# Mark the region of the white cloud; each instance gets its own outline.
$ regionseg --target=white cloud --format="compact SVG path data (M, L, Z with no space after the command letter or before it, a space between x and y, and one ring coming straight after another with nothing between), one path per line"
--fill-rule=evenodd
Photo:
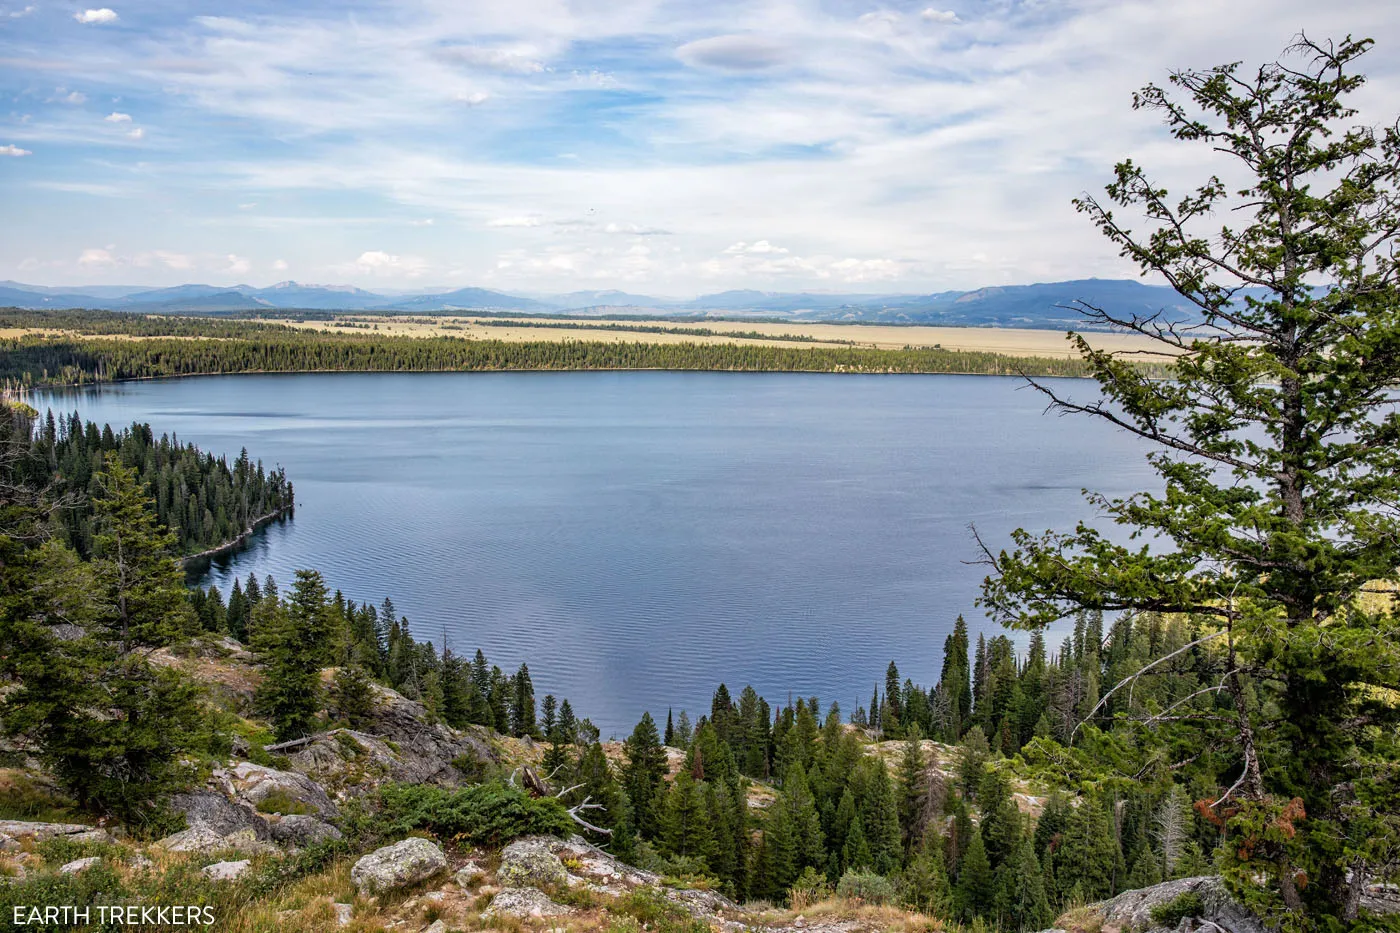
M12 144L7 144L0 147L0 155L14 157L22 157L32 155L32 151L18 147Z
M887 10L881 10L862 14L857 21L860 26L888 30L897 29L901 26L903 19L899 13Z
M769 254L784 254L789 253L788 249L771 244L768 240L759 240L751 244L741 241L736 243L725 249L724 253L733 255L746 254L758 255Z
M830 263L830 271L846 282L890 281L896 279L902 271L901 263L885 259L871 259L863 260L848 258Z
M82 250L77 260L79 266L102 267L114 265L116 261L110 248L89 248Z
M531 215L500 216L486 222L486 226L494 228L529 227L537 227L543 222L539 216Z
M256 28L253 24L232 17L210 16L195 16L194 21L207 28L214 31L239 35L250 36L256 34Z
M43 181L34 183L33 187L55 191L105 197L129 197L133 193L128 189L116 185L85 182L70 182Z
M64 101L71 104L78 105L85 103L87 99L86 95L78 91L72 91L63 98Z
M746 71L768 69L787 61L791 52L786 46L760 36L736 34L716 36L687 43L677 49L676 54L685 63L693 66L700 65L727 70Z
M410 226L420 227L433 226L434 224L434 218L427 218L409 221Z
M109 24L118 21L118 14L110 8L101 8L97 9L88 9L74 14L74 19L78 22L84 24Z
M188 255L166 250L154 250L147 253L138 254L130 263L138 267L147 267L158 264L173 270L187 271L194 268L194 262Z
M239 256L235 254L227 254L226 259L228 264L224 271L228 273L237 274L241 275L251 270L251 262L247 258Z
M376 250L363 252L353 264L354 269L365 275L401 276L415 278L427 271L428 263L420 257L394 255L383 251Z
M455 100L470 106L479 106L491 98L489 93L482 91L471 91L473 92L462 91L455 96Z
M140 140L144 138L145 134L144 128L138 128L131 129L126 135L133 140Z
M112 123L129 123L133 120L129 114L120 112L113 112L104 118L104 121Z
M25 17L33 13L36 9L34 5L30 5L18 10L11 11L5 14L7 17L12 19Z
M272 269L276 271L284 271L289 268L289 264L283 259L276 259L271 265Z
M949 10L941 10L931 7L922 11L921 18L925 21L942 24L957 24L962 22L956 12Z
M506 48L496 48L468 45L447 47L439 50L438 55L446 61L474 68L511 74L536 74L544 71L544 64L521 52Z
M1314 36L1376 35L1379 48L1360 63L1370 79L1357 97L1364 123L1386 123L1400 110L1400 19L1394 0L1318 4L1311 0L1132 0L1034 0L948 7L874 0L857 3L662 4L660 0L397 5L368 0L351 17L321 5L272 5L232 18L166 19L126 40L92 47L93 34L60 29L29 55L55 103L76 86L107 107L120 94L171 150L160 164L84 165L82 146L119 142L135 120L105 133L63 105L45 107L28 125L12 117L7 143L41 150L55 184L109 184L138 197L159 177L163 203L102 218L127 245L188 217L181 246L212 274L227 254L288 256L293 268L367 275L353 259L367 242L420 252L435 273L467 283L489 276L542 289L567 281L646 276L659 290L884 281L900 292L1133 273L1068 203L1076 193L1101 190L1117 160L1131 156L1173 190L1214 170L1192 147L1172 142L1154 115L1131 112L1130 91L1174 68L1271 60L1299 28ZM0 191L0 201L51 240L69 265L90 234L82 213L39 198L5 198L28 179ZM427 216L453 236L396 239ZM401 267L371 263L378 282L408 277ZM232 208L255 200L280 217Z
M642 226L631 223L609 223L603 228L605 233L639 236L662 236L671 235L671 231L659 228Z

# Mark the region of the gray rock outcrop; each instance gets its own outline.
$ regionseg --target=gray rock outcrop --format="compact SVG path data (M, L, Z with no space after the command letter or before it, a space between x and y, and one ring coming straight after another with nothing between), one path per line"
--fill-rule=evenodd
M1215 933L1269 933L1268 929L1259 919L1230 896L1218 876L1198 876L1166 882L1149 887L1125 892L1108 900L1089 905L1089 910L1095 912L1105 929L1131 930L1135 933L1175 933L1179 930L1193 930L1199 927L1210 929ZM1201 905L1198 914L1167 926L1153 920L1152 915L1154 908L1173 904L1185 895L1196 895ZM1041 933L1065 933L1057 928Z
M338 815L337 809L321 786L304 774L274 769L249 762L239 762L233 768L215 773L215 778L226 778L236 797L252 805L255 810L267 810L269 803L278 804L289 803L303 810L309 810L322 819L330 819Z
M203 788L175 795L171 799L171 808L185 817L188 830L202 828L219 836L226 836L240 832L249 832L260 841L271 841L272 835L267 820L250 804L218 789Z
M106 830L89 825L11 820L0 820L0 836L9 837L16 841L27 836L39 841L59 837L78 842L113 842L111 835Z
M369 722L361 730L333 729L285 751L294 767L329 788L368 789L386 781L458 786L473 778L458 767L459 762L491 763L498 757L484 737L475 730L456 730L433 720L423 705L387 688L373 684L374 700Z
M170 851L210 851L225 849L253 852L269 849L274 843L298 848L316 841L339 838L340 832L324 820L337 815L337 808L321 786L305 775L266 767L247 762L241 762L229 769L216 769L205 787L175 795L171 801L172 808L185 817L187 829L161 840L160 844ZM259 804L308 810L312 813L263 814L257 808Z
M207 825L199 824L156 841L156 845L170 852L181 852L204 853L228 850L251 854L276 850L274 845L259 838L252 829L240 829L223 835Z
M501 851L501 863L497 873L497 878L501 885L508 888L564 885L568 879L568 873L559 856L551 848L562 842L554 837L538 836L523 838L512 842Z
M454 881L459 887L466 889L485 876L485 870L474 861L469 860L461 866L454 875Z
M313 843L340 839L343 835L337 828L313 816L307 815L291 815L268 821L273 840L280 845L300 848Z
M1134 930L1163 930L1168 929L1153 922L1151 915L1153 908L1171 903L1184 895L1196 894L1203 906L1198 919L1210 921L1225 933L1269 933L1264 924L1229 895L1218 876L1199 876L1166 882L1148 888L1125 892L1096 905L1106 924Z
M67 875L78 874L101 864L101 858L97 856L82 858L67 863L61 866L57 869L58 873Z
M532 887L509 887L501 890L496 894L483 917L488 919L503 916L522 918L560 916L572 913L572 908L558 904L542 892Z
M236 880L246 873L252 863L248 860L239 860L235 861L225 861L212 864L202 868L201 872L213 880L218 881L232 881Z
M379 849L359 859L351 870L351 879L360 893L372 895L421 882L447 869L448 863L443 851L431 841L414 837Z

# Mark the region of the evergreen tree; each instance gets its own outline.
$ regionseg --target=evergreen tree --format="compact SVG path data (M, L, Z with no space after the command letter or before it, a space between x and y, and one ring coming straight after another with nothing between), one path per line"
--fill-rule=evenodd
M791 825L793 840L793 869L798 875L806 866L824 871L827 861L825 840L818 811L807 781L806 774L801 764L794 764L785 781L782 793L785 809Z
M871 867L879 874L890 874L903 862L903 847L898 812L898 804L893 785L883 761L877 759L871 771L866 793L861 804L861 819L864 833L871 851L872 860Z
M259 603L260 618L254 637L253 647L262 665L263 677L254 699L270 720L278 739L296 738L315 731L316 714L321 707L320 661L325 652L326 587L318 572L299 569L291 598L285 607L269 595Z
M631 805L633 824L639 837L652 838L659 834L667 761L654 721L649 713L645 713L624 745L625 763L622 774L622 783Z
M1143 845L1136 853L1131 862L1131 869L1128 875L1125 885L1128 889L1139 889L1156 885L1162 881L1160 864L1154 853L1147 847Z
M882 714L882 724L885 738L890 739L901 737L904 716L901 707L901 683L897 666L891 660L886 673L885 696L885 710Z
M533 737L537 735L536 712L536 704L533 686L527 665L523 663L512 680L512 692L509 717L511 734L518 737L529 736Z
M589 821L604 829L611 829L612 835L607 838L607 848L619 858L629 862L634 856L634 842L630 804L617 779L601 745L595 741L583 749L573 770L570 783L580 785L564 802L570 806L587 799L601 808L587 811Z
M1023 834L1021 815L1012 798L1009 782L999 768L987 768L979 785L977 800L982 815L980 830L990 864L996 869L1010 860Z
M693 779L689 773L682 770L666 794L664 808L660 821L661 839L666 850L674 856L707 860L714 854L715 843L705 796L706 785Z
M1400 382L1400 289L1395 251L1400 228L1400 132L1384 114L1355 126L1349 98L1365 81L1354 69L1372 40L1318 43L1303 36L1278 61L1243 75L1235 64L1171 75L1184 101L1153 85L1135 95L1135 105L1161 112L1176 139L1203 144L1245 179L1227 186L1214 174L1182 197L1172 196L1131 160L1117 165L1106 203L1086 197L1077 202L1122 253L1164 279L1201 313L1205 327L1180 329L1157 318L1086 308L1093 322L1148 335L1175 357L1171 381L1154 381L1122 359L1078 344L1103 398L1077 403L1040 384L1056 409L1102 419L1147 441L1165 490L1092 501L1111 520L1154 548L1083 524L1068 533L1014 534L1014 552L997 554L982 599L997 619L1039 629L1078 611L1124 610L1192 614L1203 621L1227 713L1185 711L1196 749L1229 743L1235 756L1214 782L1224 789L1212 817L1224 824L1221 867L1229 889L1249 907L1296 929L1351 926L1359 919L1359 885L1400 847L1400 797L1389 779L1400 705L1373 701L1395 689L1400 626L1395 609L1364 602L1361 592L1400 567L1400 454L1391 394ZM1242 216L1243 227L1219 227L1221 216ZM1146 214L1145 230L1119 208Z
M797 842L790 813L784 798L780 795L766 814L756 868L756 886L759 893L776 902L781 902L786 899L788 891L799 873L797 869Z
M1060 902L1093 901L1109 897L1115 893L1115 872L1122 861L1105 801L1091 797L1083 799L1080 806L1068 808L1059 845L1055 848L1054 868L1060 887Z
M471 722L475 704L474 687L468 666L462 659L444 646L441 662L440 680L441 684L441 716L443 721L454 728L463 728Z
M93 502L95 560L83 565L70 550L53 541L28 553L22 549L27 522L37 519L20 491L6 489L3 579L5 590L0 668L20 682L3 704L5 731L33 741L43 762L82 806L130 820L147 819L157 798L180 787L190 777L181 757L194 746L198 717L195 687L173 670L153 667L147 659L152 650L179 644L197 625L184 594L182 574L172 556L174 536L160 528L134 473L111 455L95 481L102 494ZM60 620L73 631L60 633L54 621Z
M925 836L915 856L904 871L903 886L906 905L917 911L936 916L945 916L952 909L952 889L945 861L943 840L937 833L929 832Z
M841 862L843 870L873 870L875 859L866 837L861 817L857 811L850 822L842 850Z
M898 809L904 852L911 852L918 848L923 831L924 797L926 790L926 764L922 744L921 730L915 724L908 731L899 769L899 796Z
M1003 929L1024 932L1042 930L1051 924L1052 914L1043 883L1043 873L1029 839L1022 836L1011 856L997 873L996 913Z
M958 917L966 922L989 918L993 914L996 891L995 877L987 857L980 831L974 827L968 846L959 866L958 878L954 893L954 903Z
M359 729L371 718L374 702L371 681L367 673L356 664L339 667L334 677L331 694L331 708L335 718L346 723L352 729Z
M236 577L228 601L226 615L226 624L229 635L237 641L244 642L247 638L248 603L243 591L240 581Z
M989 753L988 743L980 725L975 725L965 735L959 749L958 770L958 783L962 793L970 799L975 799L984 774Z
M693 735L693 729L690 720L686 711L682 710L677 720L675 732L673 738L675 746L686 750L689 746Z

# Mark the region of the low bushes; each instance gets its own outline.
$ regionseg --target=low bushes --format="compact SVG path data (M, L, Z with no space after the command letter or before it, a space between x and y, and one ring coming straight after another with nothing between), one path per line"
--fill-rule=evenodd
M568 835L575 831L575 825L560 802L552 798L532 798L517 788L501 783L489 783L450 790L428 785L391 784L380 788L375 823L382 834L400 836L416 830L425 830L443 839L450 839L463 844L497 847L516 837L535 834Z

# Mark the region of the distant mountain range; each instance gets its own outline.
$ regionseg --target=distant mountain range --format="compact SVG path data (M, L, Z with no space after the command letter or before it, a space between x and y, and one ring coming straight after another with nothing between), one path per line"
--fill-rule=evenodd
M288 280L263 289L245 285L226 287L192 284L154 290L132 286L50 287L0 281L0 305L33 309L88 308L150 313L229 314L250 311L290 310L375 311L426 313L470 311L599 316L623 314L785 318L792 320L1037 328L1084 326L1080 316L1066 307L1079 300L1118 314L1161 312L1177 322L1196 318L1195 309L1171 289L1130 280L1087 279L1019 286L1002 286L919 295L868 293L799 293L731 290L684 301L609 290L526 297L480 288L464 288L417 294L383 294L349 286L299 284Z

